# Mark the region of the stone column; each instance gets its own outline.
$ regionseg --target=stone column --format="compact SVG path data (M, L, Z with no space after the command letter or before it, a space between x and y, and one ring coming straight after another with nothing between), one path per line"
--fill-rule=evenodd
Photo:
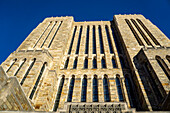
M82 84L81 80L82 81L80 77L75 77L74 89L73 90L72 102L81 102L81 94Z
M87 91L86 102L92 102L92 97L93 99L92 94L93 96L92 92L93 88L92 90L93 85L92 87L93 82L92 84L93 78L94 77L90 75L87 79Z
M103 78L99 77L98 80L98 92L99 102L104 102L104 95L103 82Z

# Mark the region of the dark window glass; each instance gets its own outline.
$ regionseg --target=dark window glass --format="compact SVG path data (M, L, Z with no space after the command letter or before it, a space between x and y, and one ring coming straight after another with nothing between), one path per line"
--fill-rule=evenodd
M88 54L89 42L89 26L87 27L86 40L86 45L85 50L85 54Z
M15 74L13 75L16 76L26 61L26 58L25 58L22 63L19 67Z
M95 26L93 26L93 54L96 54L96 37Z
M10 66L6 72L6 73L10 70L17 60L16 58L15 58Z
M102 36L101 26L98 27L99 35L100 47L100 53L103 54L104 54L104 48Z
M76 57L74 61L73 68L74 69L78 68L77 67L77 62L78 58Z
M77 45L76 54L79 54L80 45L82 32L83 27L81 25L80 30L78 40Z
M108 82L107 77L104 77L103 82L104 94L104 98L105 102L110 102L110 96Z
M98 102L98 82L96 77L94 77L93 82L93 102Z
M122 69L123 68L125 68L125 63L123 57L120 57L120 61Z
M69 56L65 62L64 69L67 69L69 61Z
M88 67L88 58L85 58L84 65L84 69L87 69Z
M74 27L74 31L72 37L72 38L69 49L68 54L71 54L71 52L74 40L76 31L77 30L77 26Z
M108 26L106 24L105 28L107 36L108 43L109 45L110 53L113 53L113 50L112 43L109 31Z
M116 84L119 98L119 101L124 101L123 97L122 90L119 78L117 76L116 79Z
M114 58L112 58L112 64L113 68L117 68L117 66L116 62Z
M105 58L102 57L101 64L102 62L102 68L106 68L106 63Z
M81 102L86 102L86 98L87 88L87 80L84 76L82 83L82 87L81 98Z
M97 62L96 58L93 58L93 68L96 69L97 67Z
M75 79L76 78L72 77L70 83L68 96L67 102L71 102L72 100L73 91Z
M63 77L65 76L63 76L60 82L58 89L57 95L55 101L54 108L53 106L53 111L57 111L58 106L60 101L60 98L63 86L65 78Z

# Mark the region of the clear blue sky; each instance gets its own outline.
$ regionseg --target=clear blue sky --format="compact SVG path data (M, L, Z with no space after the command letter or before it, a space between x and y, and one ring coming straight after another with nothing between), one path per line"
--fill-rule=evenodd
M44 18L54 16L74 16L74 21L85 21L92 20L96 21L105 20L112 20L114 14L142 14L149 19L164 32L166 36L170 37L170 0L84 0L86 1L80 0L0 0L0 64L8 57L11 52L15 51L22 42L29 34Z

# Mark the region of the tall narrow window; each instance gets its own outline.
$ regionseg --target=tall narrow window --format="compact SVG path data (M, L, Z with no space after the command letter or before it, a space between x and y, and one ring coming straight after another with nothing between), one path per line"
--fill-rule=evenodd
M15 58L10 66L6 72L6 73L10 70L17 60L17 58Z
M144 45L137 33L133 27L128 19L125 19L125 20L132 32L140 46L144 46Z
M104 54L104 48L103 41L102 36L103 38L101 28L100 24L98 28L99 33L99 37L100 45L100 53L103 54Z
M87 26L86 41L85 54L88 54L89 42L89 26Z
M50 48L53 41L58 31L61 26L63 21L61 21L55 33L48 46L48 48Z
M86 56L84 63L84 69L87 69L88 67L88 58Z
M81 25L80 30L78 40L77 45L76 54L79 54L80 45L82 32L83 27Z
M137 21L143 28L153 41L156 45L160 45L160 44L152 34L143 23L141 20L137 19L136 18Z
M119 98L119 101L124 101L122 90L120 80L117 76L116 78L116 82L117 90Z
M75 79L75 76L73 75L70 81L69 91L68 96L67 102L71 102L72 100L73 91Z
M26 61L26 59L25 57L18 69L14 75L15 76L16 76Z
M104 75L103 82L104 96L105 103L106 102L110 102L110 95L109 88L108 79L107 75Z
M125 68L125 64L124 59L123 57L120 57L120 61L122 69L123 68Z
M93 102L98 102L98 84L97 75L95 75L93 79Z
M58 106L60 101L60 97L62 92L63 87L65 78L64 74L60 82L58 89L57 95L55 101L54 108L53 106L53 111L57 111Z
M31 99L32 99L36 90L41 78L46 67L47 63L45 62L42 67L40 71L39 75L33 88L29 97Z
M74 69L78 68L77 67L77 64L78 58L76 57L74 61L73 68Z
M170 64L170 56L168 55L166 55L166 58Z
M158 56L155 57L155 58L157 61L159 65L162 69L170 81L170 71L168 67L162 58Z
M113 50L112 43L110 35L108 26L106 24L105 28L107 36L108 43L109 45L110 53L113 53Z
M148 45L152 45L148 38L146 36L138 25L134 19L131 19L132 22L138 30L140 34L141 34L145 41Z
M97 61L95 56L93 59L93 68L96 69L97 67Z
M86 102L86 98L87 90L87 79L85 75L82 82L82 87L81 98L81 102Z
M106 62L104 57L103 56L101 61L102 65L102 68L106 68Z
M96 35L95 26L93 26L93 54L96 54Z
M113 68L117 68L117 65L114 57L112 57L112 64Z
M36 60L36 58L34 58L32 62L24 76L21 82L20 81L20 85L24 85L23 84L26 78L33 66Z
M64 69L67 69L69 61L69 56L65 62Z
M128 95L130 102L130 104L132 108L136 107L134 94L132 89L132 85L129 78L128 78L126 74L125 79L125 83L127 90Z
M77 30L77 26L74 27L74 31L72 37L72 38L68 52L68 54L71 54L71 52L74 40L76 31Z

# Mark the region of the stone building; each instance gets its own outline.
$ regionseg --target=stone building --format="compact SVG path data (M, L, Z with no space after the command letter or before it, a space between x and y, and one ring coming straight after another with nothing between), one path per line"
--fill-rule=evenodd
M85 113L94 112L108 113L117 112L127 112L148 111L152 112L157 111L166 111L170 110L170 45L170 41L158 28L142 15L115 15L112 21L93 21L75 22L73 17L55 17L47 18L34 29L17 49L17 50L10 54L8 58L1 64L0 89L0 110L8 110L41 111L47 112L51 111L56 112L70 112L74 113L81 112ZM24 101L26 107L19 108L11 107L11 102L7 95L12 92L19 96L15 96L12 98L22 105ZM8 88L6 83L12 84L10 77L11 78L15 79L16 84L10 85ZM16 86L21 92L13 91L9 89L15 89ZM17 97L21 97L26 100L22 100L17 101ZM5 75L9 79L3 79ZM7 92L2 92L3 88ZM7 93L4 97L2 93Z

